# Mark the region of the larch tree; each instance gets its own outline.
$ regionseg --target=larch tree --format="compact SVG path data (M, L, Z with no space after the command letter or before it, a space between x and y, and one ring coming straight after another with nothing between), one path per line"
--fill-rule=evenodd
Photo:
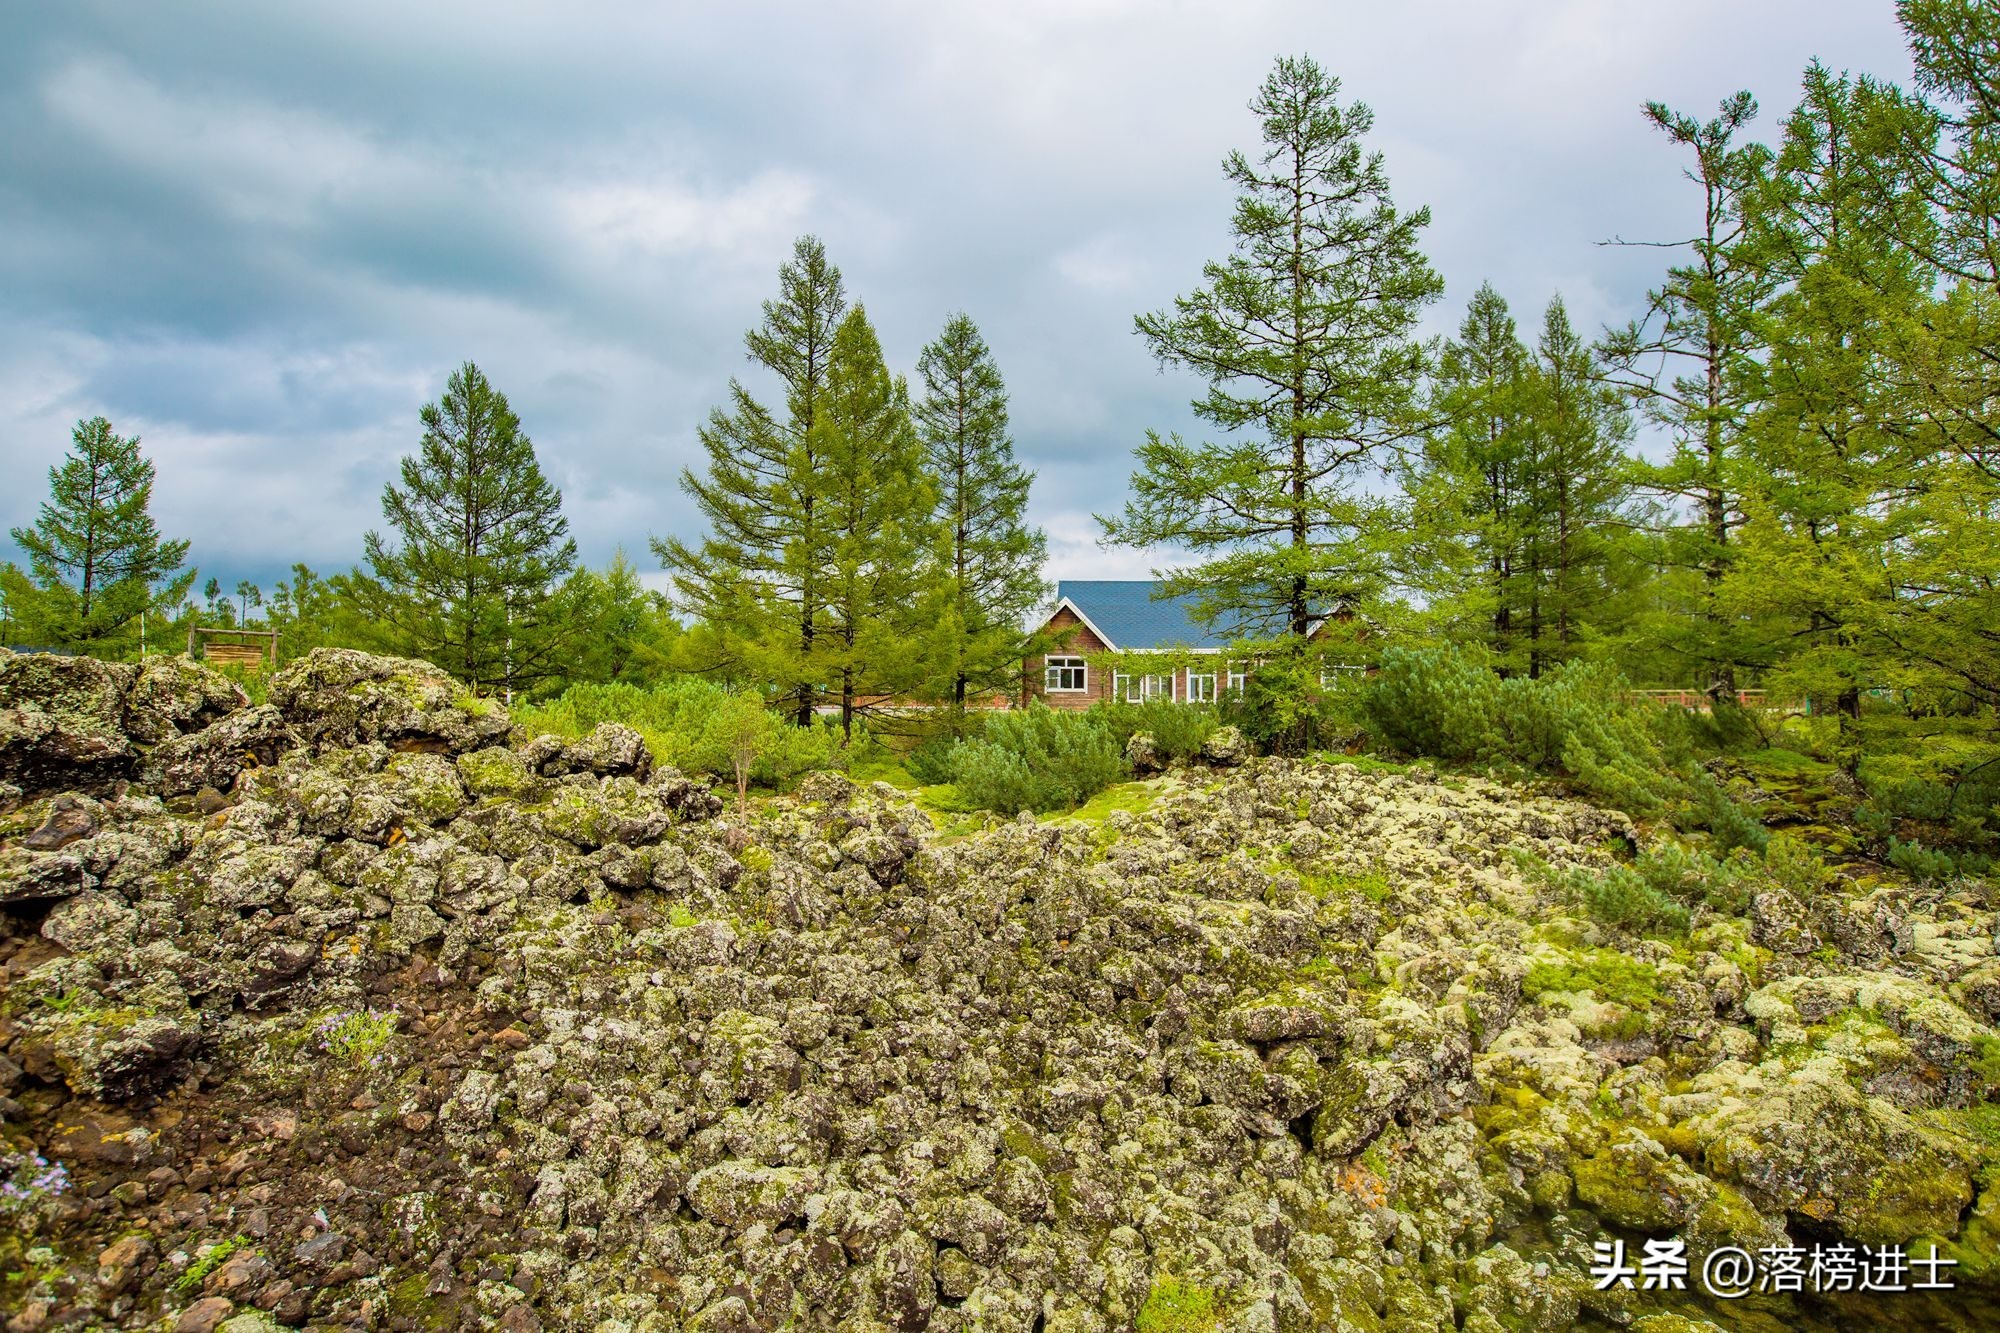
M1736 604L1781 635L1782 665L1777 675L1788 691L1841 718L1843 754L1850 767L1859 760L1860 699L1865 687L1909 682L1892 660L1900 656L1867 630L1894 591L1886 574L1901 549L1924 538L1911 501L1923 492L1936 462L1930 431L1909 429L1911 403L1896 375L1882 373L1895 360L1901 327L1930 306L1934 275L1913 250L1937 235L1936 221L1892 145L1924 130L1925 119L1867 80L1855 81L1813 64L1767 176L1746 196L1747 252L1766 271L1773 288L1760 313L1760 406L1747 431L1746 523L1739 561L1726 588Z
M1527 670L1519 639L1530 580L1531 526L1525 475L1532 436L1526 427L1530 357L1504 299L1486 283L1472 297L1456 338L1445 344L1431 385L1428 411L1434 426L1402 477L1408 510L1399 581L1423 595L1434 619L1456 635L1473 637L1489 649L1501 674Z
M1605 383L1593 349L1577 335L1559 296L1548 306L1534 358L1525 379L1524 442L1517 455L1516 533L1525 549L1521 557L1527 568L1526 623L1519 627L1531 677L1580 654L1586 640L1610 630L1611 610L1621 589L1623 513L1629 493L1624 448L1633 434L1621 391Z
M1234 253L1204 267L1204 284L1165 311L1139 316L1135 327L1162 366L1191 371L1209 384L1193 409L1229 439L1197 445L1151 433L1138 451L1132 498L1118 517L1098 517L1107 540L1143 547L1166 545L1188 549L1196 562L1164 574L1168 592L1193 595L1203 614L1240 633L1279 631L1302 640L1329 604L1369 593L1383 582L1383 559L1369 535L1385 526L1386 502L1364 488L1421 429L1414 396L1428 357L1415 332L1421 308L1441 295L1443 283L1418 248L1429 210L1395 208L1381 156L1363 148L1374 118L1365 104L1341 104L1339 82L1309 58L1280 58L1250 107L1262 122L1263 151L1254 159L1236 151L1225 160L1224 173L1239 191L1232 220Z
M122 438L102 416L77 422L69 455L49 472L50 493L32 527L11 529L11 536L28 558L26 572L10 562L0 572L0 584L16 634L40 646L82 650L104 655L129 650L136 622L149 612L178 605L196 578L194 571L179 572L190 545L185 540L163 541L149 510L155 475L153 463L141 454L138 437Z
M1024 658L1024 617L1046 594L1040 571L1046 556L1046 536L1025 519L1032 475L1016 461L1009 432L1007 391L991 352L973 321L963 313L950 317L939 337L924 348L917 364L924 391L913 409L928 475L937 493L937 520L943 541L944 617L937 637L943 692L962 713L970 692L1013 691Z
M828 377L810 436L816 464L816 541L811 554L820 579L820 617L810 664L816 678L836 682L843 735L850 742L856 713L872 697L902 695L916 689L934 670L923 644L939 610L934 490L923 470L923 451L912 421L906 384L887 370L876 333L858 305L841 320L832 345Z
M782 414L767 407L732 378L727 408L715 408L699 436L708 460L705 475L685 468L680 481L708 522L709 532L696 547L673 538L651 540L652 549L670 571L683 606L705 625L721 654L713 667L777 683L800 725L810 724L819 695L817 652L825 599L818 559L823 546L819 441L814 432L831 371L834 337L848 306L842 279L817 238L808 235L796 241L792 258L779 269L780 295L763 304L763 322L745 335L748 357L780 378L786 395Z
M423 436L418 453L401 461L400 484L385 485L381 506L394 541L373 530L363 540L368 571L337 580L385 645L429 660L464 680L471 689L509 692L562 673L572 622L562 585L576 565L576 548L561 512L561 493L542 474L531 442L506 397L469 361L450 374L443 397L421 409Z
M1743 627L1723 608L1722 587L1729 572L1735 534L1744 521L1738 471L1755 367L1754 313L1768 288L1765 278L1742 254L1742 194L1763 168L1765 149L1737 144L1738 132L1757 115L1756 101L1745 91L1724 99L1716 116L1705 122L1653 101L1644 107L1647 119L1695 159L1684 174L1702 193L1700 228L1686 240L1652 244L1688 251L1687 261L1670 267L1663 285L1649 294L1647 314L1606 339L1608 372L1673 442L1669 460L1641 470L1643 485L1669 502L1669 560L1696 578L1693 606L1653 618L1649 630L1656 651L1678 659L1682 670L1699 674L1720 703L1735 703L1738 668L1751 661L1754 652Z

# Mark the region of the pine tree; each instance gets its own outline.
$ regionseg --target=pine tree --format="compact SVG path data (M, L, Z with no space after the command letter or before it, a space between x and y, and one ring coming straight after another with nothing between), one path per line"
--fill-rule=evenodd
M1741 254L1743 192L1763 168L1765 149L1735 144L1736 134L1758 114L1755 100L1745 91L1724 100L1717 115L1705 123L1653 101L1645 106L1646 117L1676 144L1692 150L1696 163L1685 174L1702 192L1702 220L1696 236L1668 247L1691 250L1690 262L1672 266L1662 287L1649 294L1647 315L1606 341L1610 370L1648 417L1671 433L1675 452L1668 462L1640 470L1644 485L1673 504L1668 559L1698 577L1692 607L1655 619L1650 628L1657 648L1705 677L1705 685L1721 703L1735 703L1738 670L1755 656L1743 626L1726 613L1720 595L1731 565L1733 537L1744 521L1737 474L1745 419L1751 408L1747 388L1754 380L1754 312L1766 293L1765 279Z
M781 419L732 378L729 409L716 408L699 436L709 461L705 477L684 469L680 483L709 522L710 532L696 548L674 539L650 541L688 610L707 626L722 655L710 667L776 683L791 700L797 724L810 724L818 697L815 657L825 595L815 554L822 546L818 444L812 432L828 382L834 337L847 306L842 279L816 237L798 239L792 259L780 268L780 296L763 304L763 324L745 335L749 358L777 374L785 385L785 414Z
M0 570L0 581L18 636L42 646L81 650L104 655L125 651L139 619L150 611L173 607L185 596L196 575L178 572L188 550L187 540L163 541L148 510L155 474L153 463L140 454L139 439L119 437L104 417L78 422L67 459L49 471L50 493L32 527L11 529L12 538L28 557L28 572L10 563Z
M383 513L399 544L393 547L378 531L366 534L364 549L370 573L338 580L386 647L427 659L464 679L471 688L512 691L562 672L572 624L561 584L576 565L576 548L561 512L561 493L542 475L530 440L507 401L473 362L451 373L442 399L421 409L424 434L418 455L402 460L400 487L392 482L383 489Z
M1047 592L1039 572L1047 554L1044 533L1025 522L1031 475L1014 460L1005 384L985 341L970 317L960 313L948 320L939 338L926 346L917 362L925 393L913 408L928 473L938 495L937 518L945 539L948 592L940 646L949 697L957 710L964 710L969 691L1013 690L1023 661L1023 619Z
M887 369L875 332L859 305L842 318L832 345L828 377L810 435L818 470L816 567L821 571L822 615L810 660L820 678L837 682L843 737L851 742L853 721L866 695L903 695L934 671L920 643L938 611L932 521L937 495L923 472L923 451L913 427L906 384Z
M1225 175L1240 189L1232 222L1236 249L1227 261L1204 266L1205 284L1164 312L1138 317L1137 329L1161 364L1193 371L1209 382L1194 410L1234 440L1197 445L1151 433L1139 452L1131 499L1118 519L1099 517L1108 539L1138 546L1181 545L1201 562L1168 575L1169 592L1196 594L1198 606L1233 630L1305 635L1328 602L1372 591L1382 580L1382 561L1366 535L1385 521L1386 506L1361 488L1418 431L1413 393L1425 367L1425 349L1414 336L1420 308L1441 294L1442 282L1417 247L1429 210L1399 212L1392 203L1381 156L1361 146L1374 120L1365 104L1340 105L1339 82L1308 58L1281 58L1250 107L1261 118L1265 148L1255 163L1239 151L1225 161Z

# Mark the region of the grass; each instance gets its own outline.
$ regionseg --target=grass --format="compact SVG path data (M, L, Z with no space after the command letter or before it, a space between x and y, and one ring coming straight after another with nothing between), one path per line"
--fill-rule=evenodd
M1102 823L1117 810L1137 815L1152 807L1163 793L1165 784L1163 779L1149 779L1113 785L1099 792L1082 805L1070 811L1053 813L1040 817L1046 822L1061 820L1074 820L1090 823Z

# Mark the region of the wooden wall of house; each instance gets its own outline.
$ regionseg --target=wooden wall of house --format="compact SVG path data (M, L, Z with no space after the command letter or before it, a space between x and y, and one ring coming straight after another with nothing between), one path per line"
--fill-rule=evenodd
M1063 607L1048 621L1047 628L1063 635L1062 643L1068 654L1058 651L1050 655L1074 655L1086 658L1086 688L1082 691L1049 691L1046 687L1046 656L1027 659L1024 675L1029 694L1054 708L1080 710L1112 699L1114 672L1096 657L1107 651L1107 645L1067 607ZM1173 670L1173 700L1186 701L1188 669L1184 667ZM1212 670L1217 674L1217 696L1226 687L1227 663L1217 654Z

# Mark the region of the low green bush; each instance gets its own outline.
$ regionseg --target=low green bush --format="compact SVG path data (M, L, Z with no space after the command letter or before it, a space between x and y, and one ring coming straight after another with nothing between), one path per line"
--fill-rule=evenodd
M1145 733L1153 739L1156 754L1165 762L1186 762L1198 757L1204 744L1222 722L1214 706L1152 700L1141 703L1116 703L1101 705L1103 721L1121 748L1134 734Z
M1644 717L1624 700L1625 682L1616 672L1597 664L1568 664L1541 678L1500 677L1465 653L1449 649L1388 649L1362 699L1366 714L1378 737L1402 752L1454 762L1511 763L1563 777L1581 792L1639 815L1657 812L1676 788L1675 778Z
M1027 709L991 715L980 738L959 742L950 750L949 774L959 799L973 806L1011 815L1022 810L1046 812L1076 807L1102 789L1129 776L1120 743L1098 712L1073 712L1051 709L1037 701Z
M575 684L548 701L515 709L514 720L531 732L541 732L578 739L603 722L613 722L631 727L643 736L656 762L692 772L733 780L733 760L710 726L732 694L731 688L696 677L677 677L649 687L625 683ZM751 780L768 786L780 783L801 772L847 766L838 731L822 723L802 727L779 720L761 739L750 772Z

